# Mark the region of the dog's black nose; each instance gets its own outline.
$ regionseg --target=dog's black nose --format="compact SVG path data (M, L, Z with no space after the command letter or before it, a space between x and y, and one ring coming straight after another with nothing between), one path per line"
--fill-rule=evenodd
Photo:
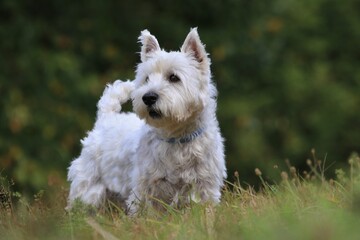
M149 92L145 94L142 98L142 99L145 104L145 105L150 106L152 106L157 100L159 96L157 96L159 95L153 92Z

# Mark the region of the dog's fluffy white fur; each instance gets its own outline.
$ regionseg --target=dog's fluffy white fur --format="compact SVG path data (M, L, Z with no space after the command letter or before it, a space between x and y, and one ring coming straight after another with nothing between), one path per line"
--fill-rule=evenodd
M74 201L78 199L84 203L99 207L111 196L116 198L132 214L136 213L140 204L161 208L159 201L174 206L180 206L195 198L203 202L219 203L226 172L223 143L215 113L217 91L211 80L210 61L197 33L197 28L190 31L183 44L180 51L167 52L160 49L157 39L146 30L142 31L139 40L141 44L141 63L137 65L136 80L124 82L118 80L107 86L98 104L97 120L93 129L82 142L83 148L79 157L74 160L69 168L68 179L71 183L68 206L72 207ZM134 113L121 113L121 105L130 99L132 100Z

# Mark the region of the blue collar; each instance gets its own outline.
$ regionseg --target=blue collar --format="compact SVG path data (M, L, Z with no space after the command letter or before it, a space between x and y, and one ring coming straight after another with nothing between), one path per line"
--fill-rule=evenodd
M178 144L188 143L192 141L203 133L204 129L205 128L198 128L197 130L193 132L188 135L178 138L170 138L166 139L160 138L160 140L164 141L171 144L175 144L180 143Z

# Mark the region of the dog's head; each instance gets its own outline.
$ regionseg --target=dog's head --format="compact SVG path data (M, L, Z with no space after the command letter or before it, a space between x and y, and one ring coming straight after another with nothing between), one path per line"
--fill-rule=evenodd
M135 89L132 94L133 104L134 110L140 118L145 120L149 124L158 128L165 127L170 124L181 124L197 117L204 109L208 104L211 98L217 95L215 87L211 84L210 61L205 50L204 46L201 42L196 27L188 33L180 51L173 51L167 52L161 49L156 38L146 30L142 31L139 39L142 45L141 50L141 63L138 64L136 72Z

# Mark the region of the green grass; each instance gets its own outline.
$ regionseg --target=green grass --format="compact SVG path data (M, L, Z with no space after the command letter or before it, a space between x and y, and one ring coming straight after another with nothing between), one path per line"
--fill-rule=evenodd
M360 239L360 158L354 154L349 161L349 168L344 170L338 170L336 180L325 179L323 173L324 168L320 162L314 161L308 161L309 171L301 174L293 167L289 166L288 171L279 172L282 178L281 182L271 185L263 181L261 171L257 169L256 173L262 181L262 190L256 191L247 186L241 186L236 172L234 184L229 182L224 190L221 204L215 207L199 205L194 203L191 207L181 210L170 209L166 214L159 214L151 212L132 218L113 207L92 215L87 214L84 208L76 208L72 213L66 213L64 209L67 192L60 189L53 193L40 192L30 201L11 191L11 185L3 179L0 191L1 202L0 219L0 239L268 239Z

